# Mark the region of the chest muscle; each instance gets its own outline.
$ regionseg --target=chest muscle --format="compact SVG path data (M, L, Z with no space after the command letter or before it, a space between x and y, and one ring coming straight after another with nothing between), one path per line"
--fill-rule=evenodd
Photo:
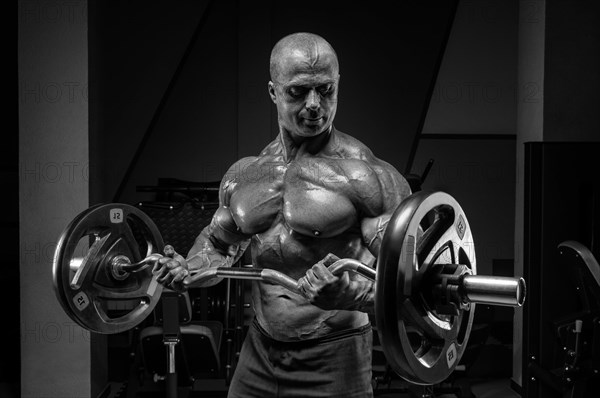
M355 224L357 220L357 213L349 195L347 182L343 176L337 174L329 167L320 167L321 174L309 169L304 162L294 162L286 165L282 162L273 161L254 165L231 181L232 189L230 200L230 209L237 224L244 233L251 234L263 233L283 222L292 230L304 235L323 238L335 236Z

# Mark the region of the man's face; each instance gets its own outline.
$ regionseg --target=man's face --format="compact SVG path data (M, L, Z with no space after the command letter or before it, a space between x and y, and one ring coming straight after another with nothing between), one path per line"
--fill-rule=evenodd
M312 137L328 130L332 123L336 113L339 76L334 55L330 53L322 53L315 59L310 58L300 51L294 51L282 57L279 64L279 74L276 82L269 82L269 92L273 102L277 105L279 123L282 128L299 137Z

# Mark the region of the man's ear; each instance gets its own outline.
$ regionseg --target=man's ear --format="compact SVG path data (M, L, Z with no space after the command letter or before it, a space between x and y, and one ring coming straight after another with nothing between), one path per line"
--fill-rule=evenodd
M276 97L275 86L273 82L269 80L268 85L268 91L272 101L275 103L276 103Z

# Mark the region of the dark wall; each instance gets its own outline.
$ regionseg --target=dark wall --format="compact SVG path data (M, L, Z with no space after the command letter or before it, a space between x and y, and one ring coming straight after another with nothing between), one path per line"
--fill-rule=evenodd
M92 152L91 179L93 183L91 195L98 202L111 201L147 129L196 27L205 7L203 2L130 2L95 2L90 7L90 103L92 137L95 148ZM234 57L236 40L233 2L218 2L212 9L176 84L135 167L126 189L120 200L127 203L139 200L134 190L137 184L155 184L157 177L175 177L200 181L219 179L224 172L223 168L235 160L236 152L231 150L235 141L236 66Z
M600 2L588 0L573 3L555 0L546 2L546 27L544 82L544 141L600 141L600 98L597 91L600 86L600 23Z
M458 134L515 135L515 125L517 109L517 47L518 1L498 1L460 0L454 22L430 104L424 130L425 134Z

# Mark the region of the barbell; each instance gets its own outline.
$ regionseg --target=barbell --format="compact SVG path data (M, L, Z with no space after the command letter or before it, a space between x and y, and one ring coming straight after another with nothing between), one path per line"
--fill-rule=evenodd
M348 271L376 282L375 323L385 357L394 371L404 379L417 384L436 384L447 378L459 362L467 344L477 303L517 307L523 305L527 293L524 278L477 275L473 238L466 215L456 200L445 192L428 192L420 191L406 198L395 210L384 233L375 270L353 259L340 259L328 267L335 276ZM53 262L53 282L57 297L66 313L83 328L94 332L107 334L123 332L141 323L155 307L162 292L162 286L152 274L150 267L159 257L165 243L154 222L142 211L130 205L115 203L92 206L75 217L60 236ZM278 284L298 294L297 281L274 269L216 267L192 271L183 282L186 287L197 287L215 278L249 279Z

